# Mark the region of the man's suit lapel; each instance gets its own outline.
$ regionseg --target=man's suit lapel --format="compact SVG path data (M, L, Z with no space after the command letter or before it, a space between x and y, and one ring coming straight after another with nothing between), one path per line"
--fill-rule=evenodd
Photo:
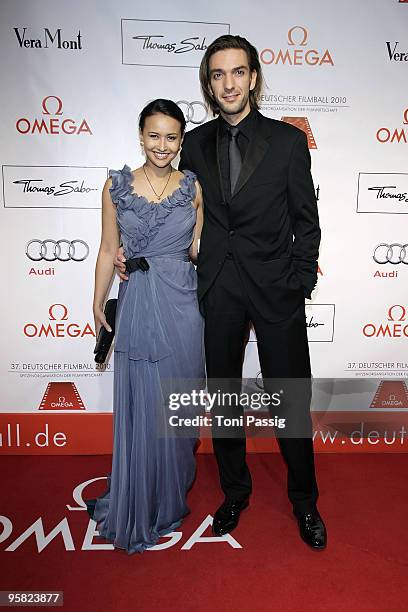
M221 179L221 175L219 155L219 128L218 130L219 123L218 119L213 121L213 129L211 133L204 142L203 147L203 154L207 167L209 176L211 180L211 184L222 194L222 198L225 203L226 199L226 195L223 188L223 182Z
M231 199L233 199L248 181L251 176L264 157L269 146L267 140L262 132L262 115L256 111L256 122L254 128L254 133L247 150L241 169L234 192Z

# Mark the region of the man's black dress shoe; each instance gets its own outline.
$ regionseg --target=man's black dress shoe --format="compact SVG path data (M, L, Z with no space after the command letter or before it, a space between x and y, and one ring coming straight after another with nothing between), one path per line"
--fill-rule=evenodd
M327 543L327 532L323 521L319 513L315 510L296 516L298 522L301 538L311 547L316 550L321 550L325 548Z
M238 501L226 499L223 504L219 507L214 516L212 529L215 536L221 536L231 532L238 524L241 511L245 509L249 504L249 498L245 498Z

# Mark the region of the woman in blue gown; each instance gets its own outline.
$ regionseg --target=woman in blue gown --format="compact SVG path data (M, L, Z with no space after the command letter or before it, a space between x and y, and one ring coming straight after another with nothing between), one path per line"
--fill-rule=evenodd
M179 152L185 128L185 118L179 107L172 101L159 99L148 104L140 114L139 135L146 159L143 166L133 171L126 165L120 171L111 171L103 191L102 206L102 235L95 274L94 315L97 332L102 324L109 329L102 309L114 272L113 260L121 240L126 260L144 258L150 267L147 271L137 268L120 283L116 319L114 361L114 439L112 469L106 493L97 499L87 501L88 512L97 523L99 534L128 553L140 552L155 545L160 537L176 529L189 510L186 504L186 494L195 476L194 439L162 434L159 424L171 381L183 380L204 381L203 319L199 312L196 291L197 280L193 262L197 255L197 246L202 224L202 199L200 187L193 172L180 172L170 165Z

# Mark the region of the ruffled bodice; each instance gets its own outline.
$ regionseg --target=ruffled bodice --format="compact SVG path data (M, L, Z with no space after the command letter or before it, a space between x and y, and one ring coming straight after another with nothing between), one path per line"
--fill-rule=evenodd
M164 255L188 249L192 240L192 230L195 224L196 211L192 205L196 193L195 188L196 175L190 171L186 170L178 188L159 203L149 202L145 197L134 193L132 185L133 176L129 166L125 165L121 171L111 170L109 174L112 180L110 191L112 200L117 207L117 219L121 234L124 249L125 257ZM165 227L162 226L168 220Z

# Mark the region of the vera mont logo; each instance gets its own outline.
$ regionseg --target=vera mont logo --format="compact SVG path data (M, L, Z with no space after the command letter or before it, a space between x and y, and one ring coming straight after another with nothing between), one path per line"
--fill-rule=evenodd
M14 31L20 48L39 49L47 49L51 47L55 47L61 50L82 50L82 42L80 29L77 34L73 39L65 39L62 33L62 29L60 27L54 32L47 27L43 28L43 35L41 38L37 36L33 38L27 27L19 28L15 26Z

